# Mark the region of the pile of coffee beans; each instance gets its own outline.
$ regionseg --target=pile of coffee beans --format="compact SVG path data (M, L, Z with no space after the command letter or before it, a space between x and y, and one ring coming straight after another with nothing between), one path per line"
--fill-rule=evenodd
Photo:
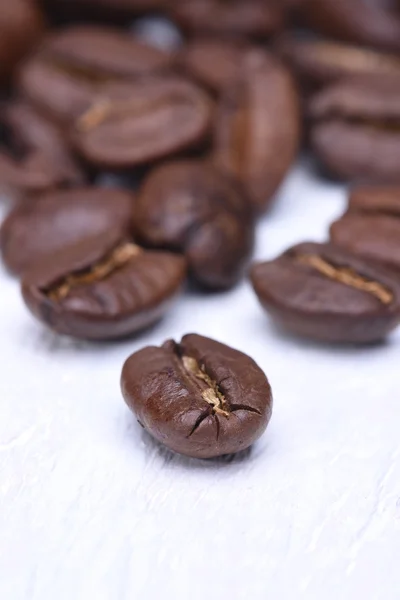
M138 334L161 319L186 285L214 293L232 288L247 276L264 309L279 326L295 335L331 343L367 344L382 341L400 322L400 2L396 0L9 0L0 0L0 190L13 204L0 229L0 249L6 270L20 279L23 298L31 314L56 333L91 340L113 340ZM197 335L188 335L179 343L168 341L159 348L146 348L128 359L122 373L122 393L142 425L158 440L176 452L207 458L244 449L260 436L271 418L272 396L268 381L254 362L244 354ZM267 212L301 150L312 153L316 174L350 184L348 210L332 227L326 243L302 242L270 262L251 265L257 223ZM154 44L142 34L144 19L155 14L175 25L178 43Z

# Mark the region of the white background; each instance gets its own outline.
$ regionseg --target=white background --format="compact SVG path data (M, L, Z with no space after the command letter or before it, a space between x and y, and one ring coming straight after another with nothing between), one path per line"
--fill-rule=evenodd
M187 293L158 327L137 339L117 344L88 344L55 336L33 320L22 304L17 282L0 270L0 600L399 600L400 596L400 330L383 346L363 349L327 347L293 339L275 330L261 310L248 282L228 294L202 296ZM210 461L197 461L174 455L155 444L140 428L122 400L118 383L122 364L129 354L148 344L158 344L190 332L206 334L250 354L266 372L272 384L275 401L273 418L264 437L250 450L239 456ZM345 208L345 189L318 181L307 164L295 169L283 188L274 209L259 226L256 259L272 258L292 244L306 240L325 240L329 223ZM165 46L177 39L173 29L145 20L139 23L139 32Z
M247 282L229 294L213 296L185 295L159 327L138 339L113 345L81 343L55 336L33 320L23 306L16 281L0 273L0 600L183 600L189 599L313 600L398 600L400 595L400 404L399 381L400 337L398 332L384 346L362 349L325 347L292 339L275 330L261 310ZM234 458L202 462L180 457L158 447L140 428L120 397L119 378L124 359L138 348L189 332L206 334L249 353L267 373L273 387L275 402L273 419L264 437L248 452ZM345 190L316 180L306 165L293 171L272 211L258 227L257 258L271 258L289 245L307 239L324 240L329 222L343 211Z

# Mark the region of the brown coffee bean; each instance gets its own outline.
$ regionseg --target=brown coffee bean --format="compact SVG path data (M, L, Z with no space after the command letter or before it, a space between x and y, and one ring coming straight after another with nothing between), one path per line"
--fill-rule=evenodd
M243 183L248 192L256 212L262 212L271 203L273 196L282 182L296 156L300 140L300 114L298 93L294 82L288 70L272 57L261 52L256 51L247 55L241 77L222 96L217 120L214 159L219 168L231 174Z
M0 247L5 265L11 272L20 275L44 258L70 245L106 232L110 229L119 231L121 236L127 234L131 228L132 209L134 200L132 194L121 190L94 188L80 188L68 191L55 191L39 197L32 202L19 205L12 210L0 228Z
M178 60L180 64L188 74L214 92L221 93L234 83L241 71L244 57L251 47L247 43L230 40L219 40L207 38L200 38L194 40L183 46Z
M58 20L77 20L81 22L82 18L99 21L100 20L126 25L126 20L132 17L151 11L161 11L171 0L43 0L47 10Z
M277 49L280 54L292 67L302 82L312 87L320 86L345 77L363 75L386 75L400 79L400 57L394 53L384 53L369 49L343 43L320 39L301 38L291 35L285 35L277 43Z
M22 286L24 300L32 314L56 332L78 338L97 340L114 339L131 335L153 324L163 316L181 287L185 277L185 262L182 257L169 253L144 251L132 242L122 239L119 232L110 230L106 233L71 246L39 262L25 275Z
M400 180L400 79L369 76L342 80L329 86L311 100L309 115L314 122L311 133L311 143L316 154L322 162L334 175L355 180L378 181L388 182Z
M171 17L176 20L181 27L191 33L211 34L240 37L263 37L272 33L279 29L283 23L283 12L277 3L264 0L232 0L228 2L224 0L186 0L182 2L173 2L170 6Z
M400 51L400 11L395 0L305 0L302 7L304 19L309 26L322 33L340 39L367 45L388 50Z
M140 77L167 70L172 64L172 54L155 48L117 29L95 26L74 26L48 36L43 42L38 52L21 66L17 82L20 93L41 110L58 121L68 124L89 107L96 96L100 93L105 83L123 80L134 80Z
M195 281L202 286L213 289L228 288L237 283L250 257L254 243L254 225L248 200L238 183L216 170L212 165L198 161L178 161L161 166L150 173L140 191L134 211L135 231L139 238L146 245L157 248L164 248L184 253L187 259L191 274Z
M125 169L151 162L197 146L206 139L210 131L212 112L212 105L210 99L200 88L181 78L175 77L145 78L135 84L116 84L105 87L89 108L81 114L75 125L75 144L78 151L88 162L98 168Z
M330 232L332 241L337 245L368 259L379 261L390 267L400 270L400 186L361 186L353 189L350 198L348 212L331 226Z
M86 176L81 168L68 149L65 139L55 125L41 115L25 102L17 100L3 106L1 118L5 134L0 150L0 186L7 194L18 197L41 192L57 187L70 187L84 183Z
M44 28L44 22L41 14L34 0L0 0L0 82L9 77L16 65L27 52L32 48L39 38Z
M100 80L109 78L134 79L140 76L152 74L169 69L173 63L173 54L150 45L117 28L91 25L76 25L56 32L45 39L41 47L41 54L60 68L94 79Z
M198 335L185 335L179 344L171 340L158 347L147 347L129 357L122 370L121 385L123 395L127 404L135 414L140 424L158 441L173 451L196 458L210 458L241 451L253 444L264 432L270 420L272 412L272 393L268 380L262 371L250 357L225 345Z
M400 280L392 274L351 253L327 244L304 243L290 249L278 258L272 261L255 265L252 269L251 277L254 288L262 305L276 323L293 334L325 342L360 344L378 342L391 332L400 322Z

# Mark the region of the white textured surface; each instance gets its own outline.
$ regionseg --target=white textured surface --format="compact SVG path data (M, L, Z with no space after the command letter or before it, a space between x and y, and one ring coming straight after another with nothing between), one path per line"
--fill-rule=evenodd
M365 349L336 349L295 341L276 332L262 313L248 284L224 296L186 296L158 328L137 340L113 345L92 345L57 338L40 327L23 308L16 282L1 272L0 317L0 600L187 600L220 599L283 600L398 600L400 596L400 406L399 379L400 337L397 332L385 346ZM124 358L142 346L193 331L212 336L251 354L266 371L272 383L275 399L274 415L267 433L251 451L233 459L210 462L189 460L163 451L142 432L120 397L119 376ZM341 212L344 205L344 191L314 181L307 172L295 170L273 212L259 227L257 257L271 257L289 245L307 238L323 240L329 221Z

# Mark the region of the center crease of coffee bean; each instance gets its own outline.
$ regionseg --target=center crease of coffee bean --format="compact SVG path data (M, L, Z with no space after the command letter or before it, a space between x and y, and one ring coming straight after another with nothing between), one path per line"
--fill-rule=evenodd
M182 363L187 373L191 376L193 376L197 379L204 382L209 386L207 389L203 390L201 394L203 399L213 408L214 413L229 417L230 413L228 410L224 410L228 407L224 396L220 391L216 382L209 377L206 372L202 369L194 358L186 356L182 356Z
M173 103L175 98L179 102L183 102L182 97L177 94L171 94L167 97L159 98L152 102L145 98L141 103L136 99L129 101L112 101L106 98L99 98L79 117L76 123L77 130L83 133L87 132L99 126L110 118L121 118L130 116L132 114L138 116L144 116L140 113L153 111L161 107L168 106Z
M305 265L310 266L320 273L328 278L339 282L359 290L369 293L377 298L384 304L390 304L393 300L393 294L385 287L381 284L375 281L367 279L358 274L352 269L345 267L337 267L328 262L318 255L300 255L296 257L296 261Z
M112 273L121 268L142 252L140 248L134 244L130 243L126 243L116 248L102 260L89 268L78 273L69 275L63 279L60 283L46 291L46 295L52 300L57 301L63 300L68 294L73 287L75 287L100 281L104 279Z

